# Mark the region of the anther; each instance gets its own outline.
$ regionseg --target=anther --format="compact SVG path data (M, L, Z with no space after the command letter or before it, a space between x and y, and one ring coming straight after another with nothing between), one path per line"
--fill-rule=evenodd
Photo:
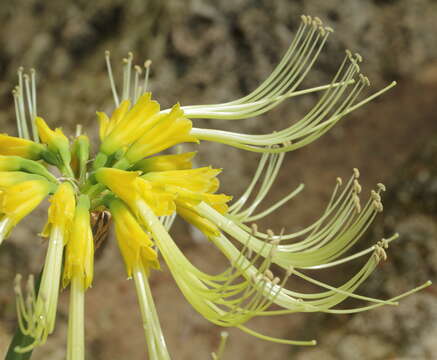
M383 260L387 260L387 255L385 251L381 246L377 245L375 247L375 256L376 256L378 261Z
M356 209L359 214L361 211L361 205L359 196L357 194L353 194L353 201Z
M255 223L251 224L252 235L253 234L254 234L258 232L258 227L256 223Z
M383 248L384 249L388 249L389 245L389 242L386 240L388 239L382 238L377 244Z
M134 68L134 69L138 74L142 74L142 69L139 65L135 65Z
M374 200L372 203L374 207L377 212L382 212L383 210L383 206L382 202Z
M355 53L355 57L358 62L362 62L363 58L362 57L359 53Z
M360 173L358 169L356 168L353 169L354 176L357 180L360 176Z
M360 194L362 190L362 188L357 179L355 179L354 182L354 191L358 194Z
M274 277L272 281L272 282L274 285L278 285L280 282L280 278L278 277Z
M149 59L145 61L144 64L144 68L146 68L146 69L151 67L152 63L153 62Z
M371 195L372 199L378 202L381 202L381 197L378 193L373 190L371 190Z
M270 269L266 269L268 270L265 270L264 274L269 280L273 280L274 278L274 276L271 270Z
M314 22L316 22L319 26L323 24L322 20L318 17L314 17Z
M22 276L21 274L17 274L15 277L14 282L14 291L17 295L21 295L22 293L21 286Z
M386 190L386 186L384 184L380 183L377 184L378 190L379 190L383 192L387 191Z

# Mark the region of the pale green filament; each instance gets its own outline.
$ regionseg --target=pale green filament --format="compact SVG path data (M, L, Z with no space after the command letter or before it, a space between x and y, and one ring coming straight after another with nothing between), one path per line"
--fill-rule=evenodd
M35 339L31 344L25 347L16 349L17 352L23 353L31 350L36 346L42 345L47 341L47 336L53 332L55 325L59 288L63 249L64 245L63 240L63 235L58 227L54 227L51 232L45 263L37 298L33 290L31 290L29 285L27 302L23 300L21 289L19 285L20 277L17 278L17 285L15 288L17 295L17 310L20 327L21 332Z
M15 285L14 290L16 294L16 301L18 322L21 332L25 335L33 337L35 339L33 343L25 347L15 347L14 351L18 353L23 353L29 351L37 345L45 343L48 335L48 328L46 308L46 302L42 296L38 302L35 291L34 279L32 275L28 278L26 289L27 295L25 299L21 289L21 275L17 274L15 281Z
M147 60L144 64L144 78L141 82L142 68L137 65L133 66L133 54L129 52L127 57L123 59L123 65L122 88L121 100L130 100L132 104L135 104L140 96L147 91L150 71L151 61ZM107 49L105 52L105 60L113 98L116 107L119 107L120 103L120 99L117 90L112 68L110 57L110 53ZM134 73L132 76L132 69Z
M191 106L187 106L183 107L184 111L192 118L217 118L231 120L257 116L262 114L274 107L287 98L298 95L295 89L299 86L310 70L318 57L332 29L322 26L321 19L302 16L302 22L289 48L279 64L268 78L256 89L251 93L241 99L222 104ZM319 89L312 89L307 92L321 90Z
M219 142L249 151L277 153L295 150L315 140L327 131L344 116L391 88L395 83L391 84L382 90L357 103L356 101L363 88L369 85L368 79L359 73L360 69L358 63L362 58L358 55L347 51L346 56L337 73L334 77L330 85L319 89L323 89L324 93L318 102L308 113L305 117L289 127L280 131L264 135L250 135L216 130L193 128L191 133L202 140ZM227 118L231 119L252 117L259 114L255 112L243 114L238 106L224 104ZM217 118L224 118L218 113L205 113L198 117ZM197 113L190 113L190 108L184 110L188 117L196 117ZM202 111L202 106L197 106L196 111ZM354 84L348 93L345 89ZM276 148L272 145L281 145ZM217 105L218 109L223 105Z
M250 260L243 254L237 250L231 262L233 267L218 275L214 276L206 274L193 266L175 244L159 220L144 202L140 201L137 204L140 215L145 225L151 232L159 249L183 294L195 309L211 322L221 326L236 326L257 336L276 342L283 342L288 344L313 345L314 341L306 342L278 339L258 334L244 327L243 324L251 318L265 311L272 303L276 303L286 278L278 285L279 279L272 279L265 275L274 257L274 249L270 248L270 255L265 258L258 267L254 265L259 257L259 253L254 259Z
M223 355L226 345L229 336L228 332L224 331L222 331L220 335L220 343L217 352L213 352L211 355L213 360L223 360Z
M18 136L22 138L31 139L28 127L28 121L29 121L31 125L33 141L39 143L39 137L35 121L37 115L36 96L36 78L34 69L30 69L30 75L22 73L24 70L21 66L18 71L18 84L12 92L13 93L15 108L17 122ZM26 120L29 115L30 120Z

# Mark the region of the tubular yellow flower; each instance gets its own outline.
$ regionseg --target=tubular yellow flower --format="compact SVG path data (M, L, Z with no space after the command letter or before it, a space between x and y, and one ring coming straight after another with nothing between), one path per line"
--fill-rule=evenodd
M106 186L115 194L130 206L131 210L136 213L136 201L141 198L147 202L154 210L158 216L170 215L175 211L174 196L170 193L168 193L159 188L154 188L152 184L144 179L140 178L140 172L136 171L126 171L110 168L100 168L95 174L97 180Z
M175 170L184 170L192 168L192 164L191 159L195 156L196 152L190 152L186 153L170 155L162 155L144 159L136 163L134 169L136 170L140 170L143 172L157 172Z
M50 129L46 123L41 117L37 117L35 120L39 135L43 143L47 144L49 150L56 156L58 161L58 165L69 166L71 158L70 150L69 146L69 142L67 138L63 133L61 129L57 128L54 131Z
M90 215L89 211L90 207L90 202L88 196L84 195L81 195L78 200L76 208L70 237L67 243L66 252L66 256L64 268L64 287L74 278L80 279L84 290L88 288L91 284L93 279L93 264L94 250L93 237L90 222Z
M160 268L156 251L153 248L153 242L137 222L134 216L123 203L123 202L117 199L112 199L110 202L109 207L114 220L116 236L120 250L123 256L128 277L132 278L133 270L140 267L147 273L149 273L150 269L158 269Z
M13 137L6 134L0 134L0 155L5 155L18 156L29 159L36 160L41 159L42 155L46 150L44 146L36 143L32 141L20 138Z
M0 243L7 236L10 231L21 219L27 215L38 206L40 202L44 199L53 188L52 184L45 180L30 180L7 187L4 191L0 192L0 228L5 227L0 238Z
M87 168L87 163L89 159L90 142L88 137L85 135L78 136L73 144L71 153L72 153L71 165L74 175L79 179L79 183L83 182L86 174Z
M66 246L63 281L65 287L70 283L69 323L68 330L67 353L67 360L80 360L84 359L84 338L85 334L84 327L84 298L86 289L91 285L93 279L94 249L93 237L90 222L90 201L87 195L81 195L78 200L72 225L72 230Z
M5 190L9 187L17 184L20 183L31 180L45 180L44 178L38 175L30 174L25 172L15 171L7 171L9 172L0 171L0 191L4 191Z
M163 115L158 122L140 137L128 150L125 157L130 163L134 164L145 157L158 153L180 143L187 142L193 142L197 143L200 141L195 137L190 134L192 126L191 121L184 117L184 114L180 107L179 103L172 108L169 114Z
M37 298L33 299L34 306L30 308L22 305L23 301L21 291L17 288L17 307L19 322L21 327L21 331L34 339L34 342L25 347L16 349L19 352L26 352L37 346L42 345L46 342L47 336L53 332L55 325L63 253L64 245L67 242L74 215L75 203L74 191L70 183L63 183L58 188L56 192L51 199L51 205L49 209L48 220L49 242L44 266Z
M57 181L56 177L49 172L46 167L38 162L27 159L17 156L0 156L0 171L22 171L33 174L42 176L51 181L56 183Z
M97 112L100 127L99 132L100 140L103 141L106 137L106 136L110 134L114 128L125 116L130 108L131 104L129 100L124 100L119 107L115 110L110 119L106 114L102 112Z
M106 122L101 120L101 124L105 127L105 136L100 149L105 155L110 155L123 148L133 143L160 120L162 116L158 114L160 109L159 104L155 101L151 101L151 93L145 93L132 108L128 112L129 102L123 102L112 118L107 122L108 126L104 126Z

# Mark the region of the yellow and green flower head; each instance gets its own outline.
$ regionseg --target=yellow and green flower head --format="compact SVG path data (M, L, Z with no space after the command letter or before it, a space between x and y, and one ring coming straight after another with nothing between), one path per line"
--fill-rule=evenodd
M47 196L51 195L47 223L42 232L48 239L48 248L38 294L31 288L26 300L21 290L19 276L16 285L18 315L21 333L35 340L28 345L14 348L11 352L27 352L44 343L55 326L57 300L61 280L70 293L69 323L66 360L84 360L85 295L93 281L94 255L112 223L120 252L125 264L128 278L132 278L137 292L149 356L153 360L170 360L152 296L149 279L164 261L188 303L206 319L222 327L236 327L258 338L285 344L314 345L315 341L278 339L252 330L245 325L252 317L303 312L337 312L333 308L349 296L369 303L359 308L341 309L342 313L355 312L386 305L395 305L404 294L394 299L380 300L356 294L356 290L386 256L385 251L396 234L354 254L348 253L383 208L381 196L385 188L381 183L363 201L358 169L347 181L337 180L326 210L314 223L294 233L263 231L254 224L303 191L302 184L279 201L260 210L280 170L285 154L315 141L348 114L392 87L394 83L364 99L359 96L369 81L360 71L361 56L347 51L331 83L304 90L298 90L333 31L317 18L303 16L298 32L284 57L268 78L247 96L227 103L184 106L178 104L163 110L148 89L150 61L145 62L145 70L133 65L132 53L123 62L123 85L120 94L116 86L108 51L106 59L114 104L113 114L98 113L100 144L92 144L80 125L71 141L60 129L52 130L36 112L35 73L25 76L19 71L19 85L14 92L17 117L18 137L0 134L0 241ZM260 153L260 160L253 179L243 194L235 199L221 192L218 177L223 170L206 165L195 167L192 161L197 152L175 152L175 146L183 144L194 148L201 141L217 142L243 150ZM195 127L196 118L238 120L259 116L290 98L309 93L319 94L319 99L308 114L284 129L265 134L248 134ZM189 261L171 234L171 227L176 217L180 217L203 234L229 261L229 268L217 274L205 273ZM338 288L318 281L303 271L330 268L365 256L367 260L359 271ZM310 294L287 288L287 278L292 275L317 286L319 290Z

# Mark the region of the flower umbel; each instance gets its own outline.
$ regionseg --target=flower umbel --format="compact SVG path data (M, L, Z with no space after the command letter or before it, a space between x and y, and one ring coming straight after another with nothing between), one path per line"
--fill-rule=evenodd
M272 187L286 153L306 145L320 137L346 115L388 90L394 83L366 98L360 100L360 93L370 82L360 71L361 56L348 51L331 83L306 90L297 90L317 59L332 31L317 18L302 15L302 22L288 51L269 77L249 95L229 103L191 106L176 105L163 110L147 89L150 61L145 63L145 77L140 66L134 66L131 52L123 62L123 87L120 97L116 87L108 51L106 60L115 106L112 116L98 111L100 145L95 155L90 154L90 139L79 131L72 143L60 129L52 130L37 114L34 70L28 77L19 69L19 83L14 93L19 138L0 134L0 243L14 226L47 196L52 195L47 224L41 233L49 238L47 254L38 292L30 276L25 300L17 276L17 310L21 332L35 340L29 345L15 348L16 352L27 352L44 343L54 329L60 281L70 290L70 302L67 353L67 360L85 359L84 296L93 281L94 251L106 236L109 213L113 220L117 242L126 267L127 277L134 279L150 360L170 359L152 296L149 278L164 260L186 300L206 319L222 327L235 327L262 339L285 344L314 345L315 341L281 339L258 333L245 325L252 317L307 312L352 313L386 305L395 305L399 299L430 284L429 282L393 299L379 300L356 294L356 290L386 256L385 250L397 234L355 254L346 254L383 209L381 195L385 188L379 183L365 202L361 200L360 174L356 168L347 183L338 178L327 207L318 220L298 232L275 234L272 230L262 231L253 223L273 212L304 189L302 184L277 203L262 211L257 210ZM196 152L174 153L172 147L182 143L197 143L202 140L217 142L245 150L261 153L258 168L245 193L232 203L232 197L218 192L220 170L208 166L193 168L192 160ZM312 92L321 94L317 103L304 117L286 128L269 134L254 135L193 127L192 119L201 118L236 120L261 115L287 99ZM206 274L190 262L168 232L177 214L200 231L229 259L229 268L218 274ZM305 274L302 269L326 269L367 255L368 259L360 270L341 286L335 287L321 282ZM298 277L321 288L317 293L303 293L287 288L289 276ZM340 309L335 307L349 296L370 303L360 308ZM221 346L214 359L221 358L226 337L224 333ZM49 172L49 165L57 167L61 176L57 177ZM284 272L280 275L273 273L272 264ZM269 310L272 304L280 309Z

